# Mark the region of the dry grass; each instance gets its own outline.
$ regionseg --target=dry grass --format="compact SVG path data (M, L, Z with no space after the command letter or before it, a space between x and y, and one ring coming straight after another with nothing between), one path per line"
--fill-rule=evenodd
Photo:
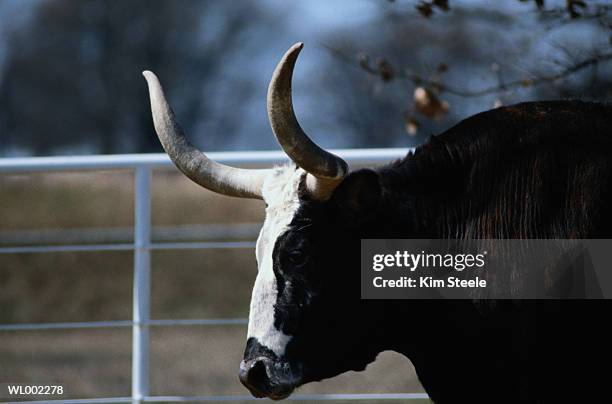
M128 252L81 252L76 253L22 254L0 254L0 323L9 323L108 320L127 320L131 318L132 278L132 254ZM124 396L130 393L131 333L129 329L59 331L13 331L0 333L0 382L61 383L66 389L66 398ZM130 226L133 222L133 176L127 172L102 173L72 173L0 176L0 230ZM254 253L250 250L158 251L153 253L151 312L154 319L246 317L251 288L256 272ZM236 378L236 370L244 347L245 329L241 326L211 327L191 326L187 327L153 327L151 331L151 389L153 394L168 395L246 394ZM155 225L256 222L262 220L262 202L228 198L214 195L192 184L179 175L165 171L155 173L153 185L153 221ZM364 372L346 374L325 382L305 386L299 392L422 392L410 363L396 354L385 353Z

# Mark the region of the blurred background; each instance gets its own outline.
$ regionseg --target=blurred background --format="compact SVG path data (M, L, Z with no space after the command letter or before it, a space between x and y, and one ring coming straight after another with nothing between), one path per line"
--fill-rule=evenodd
M263 0L234 2L187 0L177 3L163 0L100 1L96 0L0 0L0 156L30 155L162 152L152 131L144 80L140 73L145 68L158 73L182 125L198 145L209 150L259 150L276 148L265 114L265 97L270 74L283 52L297 40L305 43L294 78L296 112L308 132L324 147L381 147L414 145L470 115L503 104L536 99L565 98L608 99L612 90L610 1L470 1L360 0L349 2Z
M607 101L612 94L612 1L546 0L355 0L350 2L261 0L257 1L81 0L0 0L0 157L142 153L162 152L152 127L143 69L156 71L183 127L196 145L207 151L277 150L265 113L267 84L276 63L291 43L305 42L294 76L294 105L301 124L317 143L327 148L412 147L474 113L519 101L564 98ZM133 174L129 170L0 175L0 247L92 243L133 243ZM0 323L64 322L132 319L132 251L99 252L0 253ZM66 388L65 398L130 396L131 330L127 328L93 330L0 331L0 382L60 383ZM256 269L253 250L156 251L152 258L152 319L174 319L246 317ZM151 328L151 394L160 395L246 394L236 377L245 337L244 326ZM263 216L262 203L217 196L194 185L173 170L155 170L152 185L153 241L253 240ZM301 392L422 392L410 363L391 352L364 371L303 388Z

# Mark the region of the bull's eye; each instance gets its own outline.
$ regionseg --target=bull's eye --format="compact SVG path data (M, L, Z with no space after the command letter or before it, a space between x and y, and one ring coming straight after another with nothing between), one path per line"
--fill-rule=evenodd
M289 263L289 264L294 265L300 264L302 261L302 254L300 250L292 250L294 251L290 251L287 255L287 259Z

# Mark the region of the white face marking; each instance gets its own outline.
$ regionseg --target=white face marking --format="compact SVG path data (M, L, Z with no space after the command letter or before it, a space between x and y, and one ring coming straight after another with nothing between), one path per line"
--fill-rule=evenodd
M274 314L277 297L277 285L273 267L272 254L277 238L287 230L288 226L293 219L299 207L298 189L300 180L304 173L302 169L295 170L295 166L290 165L281 167L263 183L263 198L267 204L265 221L258 238L256 246L256 255L258 263L258 274L252 291L247 338L254 338L262 345L273 351L278 357L282 356L291 337L285 334L274 326Z

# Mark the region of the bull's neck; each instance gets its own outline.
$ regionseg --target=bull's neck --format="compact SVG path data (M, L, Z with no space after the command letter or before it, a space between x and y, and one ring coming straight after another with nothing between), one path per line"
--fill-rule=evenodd
M399 190L396 192L386 192L381 203L377 213L373 219L359 228L354 234L361 239L371 238L386 239L405 239L428 238L440 238L436 229L436 215L434 207L427 205L422 199L407 191L403 190Z
M421 329L433 326L434 319L445 316L445 303L440 304L430 301L384 300L359 300L364 313L368 313L368 321L374 332L373 336L379 345L380 351L391 350L404 354L412 360L418 354L414 348L418 344ZM434 229L436 213L436 208L426 204L424 199L413 193L401 184L390 183L385 185L380 207L374 220L358 228L353 234L354 239L381 239L440 238ZM360 271L355 267L354 275L359 276ZM407 327L407 323L414 326Z

